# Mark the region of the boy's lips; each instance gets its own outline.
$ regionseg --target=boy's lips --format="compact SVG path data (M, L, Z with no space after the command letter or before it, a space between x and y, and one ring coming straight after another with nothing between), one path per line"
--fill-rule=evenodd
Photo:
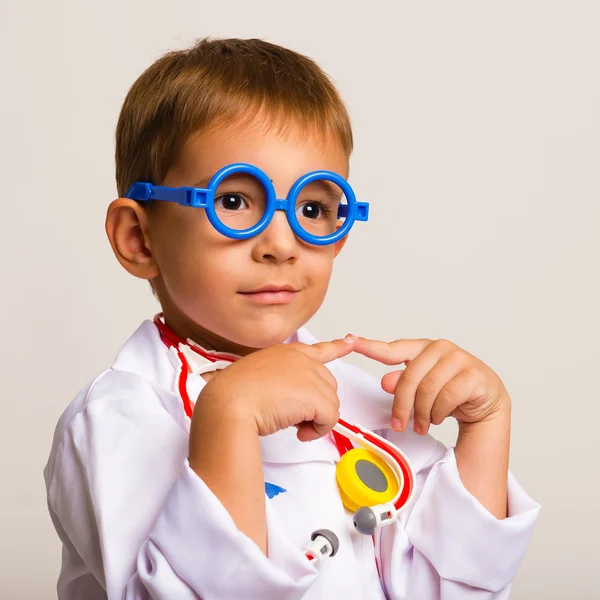
M252 290L239 292L245 294L267 292L274 292L287 291L294 292L298 291L296 288L289 284L268 284L261 287Z
M238 292L242 295L255 302L262 304L286 304L291 302L295 297L299 290L290 285L266 285L251 291L243 292Z

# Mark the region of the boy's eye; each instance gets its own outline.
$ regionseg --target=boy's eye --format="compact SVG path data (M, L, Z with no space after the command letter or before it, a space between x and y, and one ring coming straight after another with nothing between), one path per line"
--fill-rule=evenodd
M227 193L221 195L215 199L215 205L226 210L233 211L237 211L243 208L247 208L247 204L243 197L239 194L235 193Z
M317 201L308 201L299 206L297 210L299 216L309 219L316 219L320 217L327 217L330 211L327 206Z

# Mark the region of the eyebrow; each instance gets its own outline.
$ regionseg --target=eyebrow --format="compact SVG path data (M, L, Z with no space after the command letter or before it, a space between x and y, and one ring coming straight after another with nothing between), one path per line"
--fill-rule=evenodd
M191 187L205 188L211 180L212 176L207 177L203 178L190 186Z
M208 184L212 178L212 176L208 176L203 178L190 186L190 187L194 187L205 188ZM270 181L273 182L272 178Z
M330 195L334 200L339 200L344 195L342 189L337 185L327 180L323 179L319 179L309 183L307 187L314 184L324 189L326 193Z

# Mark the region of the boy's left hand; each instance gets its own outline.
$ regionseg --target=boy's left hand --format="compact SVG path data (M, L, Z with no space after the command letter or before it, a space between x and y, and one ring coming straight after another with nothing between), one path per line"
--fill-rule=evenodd
M403 431L408 424L410 413L414 406L414 431L422 435L427 433L431 424L439 425L450 415L456 418L460 425L489 419L501 411L510 410L510 398L500 378L490 367L474 356L447 340L413 339L402 339L387 343L355 336L354 351L384 364L393 365L406 364L406 369L388 373L382 378L381 385L384 390L394 395L391 424L393 429Z

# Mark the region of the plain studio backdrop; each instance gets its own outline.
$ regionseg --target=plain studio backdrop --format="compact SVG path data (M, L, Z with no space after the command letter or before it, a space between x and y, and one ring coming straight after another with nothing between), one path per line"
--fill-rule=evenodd
M356 141L349 178L360 200L371 202L371 220L357 225L336 264L328 297L309 327L321 340L351 333L388 340L417 337L448 338L484 360L501 375L513 399L511 469L528 493L542 504L540 519L513 588L514 600L589 600L600 597L595 583L600 560L598 507L599 327L598 308L600 113L600 4L594 1L414 2L252 1L0 1L1 119L2 395L0 458L2 469L0 595L1 599L54 599L61 549L47 511L42 474L57 418L83 385L111 363L118 349L144 318L151 318L159 309L146 282L129 276L116 261L104 232L105 209L116 196L114 176L114 130L126 92L140 73L165 51L186 47L201 37L258 37L293 48L315 59L332 76L350 109ZM450 419L432 432L447 445L455 443L456 424ZM388 368L355 356L350 359L380 377Z

